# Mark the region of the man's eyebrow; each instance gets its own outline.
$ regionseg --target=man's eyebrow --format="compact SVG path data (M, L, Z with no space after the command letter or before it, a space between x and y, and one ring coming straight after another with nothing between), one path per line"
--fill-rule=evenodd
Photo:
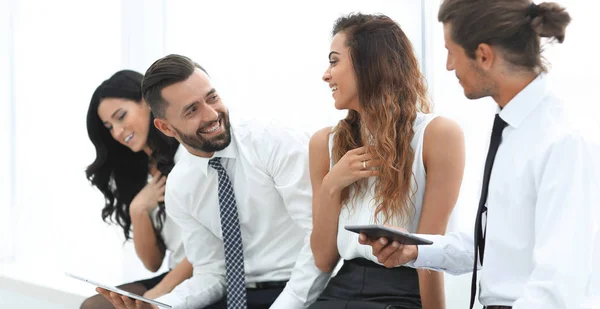
M216 89L214 88L213 88L204 96L207 97L208 97L215 93L216 93Z
M185 106L184 107L181 114L183 115L185 114L199 102L195 101L190 103Z

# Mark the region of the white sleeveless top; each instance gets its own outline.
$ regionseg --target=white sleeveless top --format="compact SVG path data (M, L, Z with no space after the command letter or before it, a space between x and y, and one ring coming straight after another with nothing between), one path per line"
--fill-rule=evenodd
M347 204L343 205L339 218L337 240L338 250L342 259L348 260L356 258L364 258L376 263L381 264L373 254L370 246L362 245L358 242L358 234L345 230L344 226L349 225L378 224L383 224L383 214L380 214L378 222L375 221L375 210L374 187L375 177L369 177L367 187L369 191L361 197L355 199L349 198ZM414 136L411 145L414 151L414 161L412 165L412 171L414 175L411 192L415 192L412 201L414 208L414 216L407 221L409 225L401 225L399 218L395 220L392 218L388 224L405 228L412 233L416 232L420 218L426 183L426 175L423 160L423 139L425 128L437 115L418 113L413 126L414 132ZM329 135L329 152L331 164L333 166L332 156L333 134ZM351 189L350 196L355 192Z
M170 253L168 261L169 270L175 268L185 257L185 252L182 239L182 235L180 227L167 216L165 214L165 218L161 232L161 236L165 244L166 248ZM182 154L187 150L180 145L174 157L175 164L179 160ZM156 207L152 210L150 215L154 226L157 226L157 220L156 215L160 207ZM150 175L148 179L152 179Z

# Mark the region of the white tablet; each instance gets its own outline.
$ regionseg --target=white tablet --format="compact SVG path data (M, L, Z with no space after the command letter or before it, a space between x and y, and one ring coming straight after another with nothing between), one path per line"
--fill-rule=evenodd
M103 284L98 283L91 280L80 277L69 273L64 273L68 276L88 283L93 285L113 292L134 299L138 300L164 308L172 308L172 306L149 299L139 295L128 292L118 288Z

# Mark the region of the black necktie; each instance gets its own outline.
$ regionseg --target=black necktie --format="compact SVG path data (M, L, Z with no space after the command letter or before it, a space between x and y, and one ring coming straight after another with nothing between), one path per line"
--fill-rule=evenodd
M475 226L474 237L474 262L472 278L471 295L470 308L473 308L476 292L478 254L482 265L483 263L483 259L485 244L485 235L483 231L482 222L483 214L487 212L486 202L488 195L488 188L492 169L496 154L502 139L502 131L508 124L500 118L499 114L496 114L494 121L491 137L491 140L485 164L481 195L479 203Z

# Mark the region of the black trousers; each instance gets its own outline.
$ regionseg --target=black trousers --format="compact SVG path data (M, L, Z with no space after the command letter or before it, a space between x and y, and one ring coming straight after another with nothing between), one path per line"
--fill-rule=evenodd
M418 276L416 270L408 267L386 268L365 259L344 260L344 264L336 276L331 279L326 288L316 302L311 305L309 309L422 309L420 296Z
M274 287L276 288L256 289L246 289L247 297L247 309L268 309L272 305L283 290L283 287ZM227 309L225 296L221 301L204 308L209 309Z

